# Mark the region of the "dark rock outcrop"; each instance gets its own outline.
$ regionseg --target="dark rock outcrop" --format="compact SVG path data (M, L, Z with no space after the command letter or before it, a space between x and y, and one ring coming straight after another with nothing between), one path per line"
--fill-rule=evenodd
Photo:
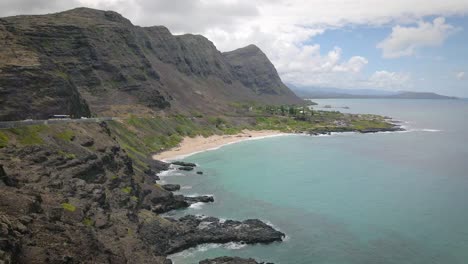
M163 187L161 188L163 188L168 191L172 191L172 192L180 190L180 187L182 187L178 184L165 184L161 186Z
M195 203L207 203L215 201L212 196L187 197L170 192L181 186L155 184L155 174L159 172L159 168L168 168L169 164L155 161L146 172L134 169L133 161L119 145L111 131L107 130L105 124L89 123L71 123L61 125L48 126L42 134L38 134L42 143L29 145L9 145L0 149L0 225L0 262L17 263L167 263L166 255L204 243L225 243L229 242L266 243L280 241L284 235L259 220L233 221L221 221L215 218L198 218L194 216L187 216L178 220L162 218L158 214L188 207ZM53 135L60 135L65 131L74 135L74 140L65 140ZM90 138L94 140L91 148L82 143ZM11 140L16 141L15 133L8 131Z
M148 263L165 263L166 257L153 254L135 232L138 228L138 218L134 216L136 211L141 210L142 202L145 198L145 175L134 173L132 162L114 139L104 131L99 124L70 124L63 127L51 126L47 131L52 135L65 131L73 131L78 140L66 141L44 136L44 144L27 146L10 146L0 149L0 157L4 169L0 170L1 177L0 192L0 262L13 263L123 263L129 262ZM153 184L151 188L152 193L170 197L172 193L159 188ZM93 146L100 151L82 145L80 139L90 137L95 139ZM156 201L155 206L165 206L165 201Z
M196 164L194 163L179 161L175 161L170 164L181 166L188 167L196 167Z
M186 197L185 196L185 201L186 201L191 204L200 202L205 203L214 202L214 197L212 196L204 195L204 196Z
M207 243L216 243L239 242L250 244L259 243L269 243L277 241L282 241L284 234L274 229L270 226L258 220L253 219L242 221L238 221L228 220L223 222L216 218L212 217L208 217L204 218L191 215L187 215L177 220L173 219L161 219L145 222L139 231L142 238L150 245L155 245L151 247L156 254L169 254L202 244Z
M226 257L220 257L212 259L206 259L199 262L199 264L263 264L261 263L260 263L251 258L248 259L236 257L230 257L224 256Z
M395 125L395 126L388 128L374 128L362 129L358 131L361 133L372 133L385 132L389 132L404 131L404 129L400 127L402 126Z
M178 170L189 171L195 170L194 169L194 167L188 166L182 166L178 168Z

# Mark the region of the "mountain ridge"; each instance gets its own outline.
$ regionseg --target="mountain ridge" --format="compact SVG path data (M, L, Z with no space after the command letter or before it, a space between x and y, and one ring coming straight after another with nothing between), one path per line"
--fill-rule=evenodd
M230 102L247 101L276 104L298 104L303 103L280 79L274 67L265 55L254 54L255 58L248 58L249 54L221 53L210 40L200 35L186 34L173 36L165 26L142 27L133 25L130 21L114 11L104 11L86 8L77 8L54 14L0 18L0 35L5 47L0 54L0 120L16 120L30 118L45 118L52 114L69 114L76 117L94 114L100 116L118 116L127 114L154 115L160 112L198 112L215 113L229 111ZM239 70L239 66L245 69L255 69L262 75L248 74ZM269 82L265 81L265 75L274 77Z
M460 99L456 97L441 95L436 93L430 92L399 91L389 91L369 89L349 89L331 88L309 87L298 87L291 85L287 85L299 96L303 98L314 98L318 99L323 98L335 98L378 99Z

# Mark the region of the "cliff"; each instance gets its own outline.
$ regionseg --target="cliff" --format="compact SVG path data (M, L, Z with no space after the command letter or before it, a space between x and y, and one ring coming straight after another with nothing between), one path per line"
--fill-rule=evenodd
M77 117L95 114L99 116L117 116L129 113L142 114L153 114L158 111L190 112L195 111L211 113L227 110L230 102L249 101L268 103L298 104L303 102L283 84L270 61L258 48L251 46L231 52L222 53L205 37L191 34L174 36L164 26L138 27L116 12L78 8L68 11L50 15L8 17L0 19L0 104L0 120L41 119L53 114L69 114Z
M211 217L186 216L178 220L158 215L171 210L185 208L196 202L213 202L213 197L186 197L172 193L157 183L157 172L168 168L169 164L146 160L148 168L141 172L135 164L145 161L131 158L118 142L119 136L105 123L71 123L67 124L27 126L19 128L0 130L0 136L6 144L0 145L0 263L158 263L165 264L172 263L165 256L205 243L225 243L229 242L266 243L283 240L284 234L258 220L224 221Z
M279 96L285 96L293 98L295 94L284 84L283 84L274 66L263 52L255 45L251 45L233 51L222 53L230 65L232 65L234 74L238 80L240 80L243 85L250 88L258 94L274 95Z

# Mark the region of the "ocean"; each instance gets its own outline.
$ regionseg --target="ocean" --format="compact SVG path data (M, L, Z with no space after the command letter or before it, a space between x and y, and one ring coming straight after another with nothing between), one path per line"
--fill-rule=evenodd
M187 157L183 160L197 163L204 174L174 172L164 173L163 182L182 184L182 194L214 194L215 202L211 204L197 204L188 209L167 214L176 217L186 214L199 214L239 220L258 218L267 222L288 235L284 242L266 245L216 244L203 245L171 256L175 264L196 263L202 259L226 255L252 257L260 261L296 264L377 264L431 264L463 264L468 262L468 100L397 100L375 99L320 99L318 108L328 105L335 107L350 107L327 109L355 113L368 113L386 115L402 121L407 131L403 132L368 134L345 133L328 136L289 135L241 142Z

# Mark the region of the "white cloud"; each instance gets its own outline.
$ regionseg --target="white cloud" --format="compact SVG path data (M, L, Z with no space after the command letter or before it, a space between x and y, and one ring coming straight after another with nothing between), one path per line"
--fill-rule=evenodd
M381 71L376 71L369 79L366 86L370 88L382 88L388 90L399 90L406 89L411 87L411 78L409 74L405 73L390 72L385 70Z
M456 72L456 77L458 80L462 80L466 78L465 77L466 75L464 71L462 71L457 73Z
M341 87L354 78L359 78L361 71L369 62L366 58L358 56L354 56L346 60L342 58L342 51L338 46L324 55L321 54L320 45L315 45L308 45L300 47L291 47L284 51L288 53L287 57L283 57L283 54L278 54L272 58L283 80L288 83L299 86L318 86Z
M429 47L440 46L450 35L459 30L459 29L449 24L445 23L445 18L439 17L430 22L419 22L417 26L411 27L413 26L406 27L398 25L392 29L392 33L384 40L376 46L383 51L383 57L388 58L395 58L414 55L417 49L423 47Z

